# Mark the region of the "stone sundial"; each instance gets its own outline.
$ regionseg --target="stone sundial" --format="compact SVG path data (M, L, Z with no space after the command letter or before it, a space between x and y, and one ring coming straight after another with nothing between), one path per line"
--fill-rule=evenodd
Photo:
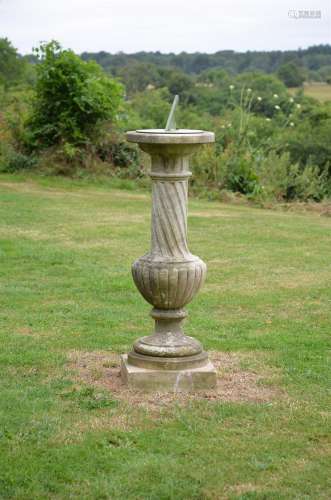
M151 390L174 391L194 391L214 388L216 384L216 372L200 342L193 338L185 335L182 324L187 315L184 308L198 292L204 281L206 273L206 265L201 259L190 252L187 241L187 212L189 168L189 159L203 144L214 143L214 133L200 130L176 129L175 112L178 101L177 95L172 105L165 129L146 129L127 132L126 136L128 141L137 143L142 150L151 156L152 202L151 247L149 252L135 261L132 266L132 273L135 284L145 300L153 306L151 315L155 322L155 331L151 334L136 340L130 353L122 356L121 374L123 381L131 387L147 391Z

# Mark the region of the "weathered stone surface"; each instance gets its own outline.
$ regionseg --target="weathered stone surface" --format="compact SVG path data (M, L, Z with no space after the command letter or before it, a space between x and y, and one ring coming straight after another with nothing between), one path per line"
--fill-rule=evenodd
M197 368L174 370L157 370L137 367L128 363L127 355L121 356L121 375L123 382L133 389L137 389L146 392L152 391L167 392L193 392L201 390L208 390L216 388L217 381L215 368L211 362L207 360L204 366Z
M141 368L147 368L159 370L176 370L196 368L204 366L208 360L208 356L206 352L202 351L197 354L184 356L178 357L180 356L173 357L165 356L165 357L142 354L133 349L128 355L128 363Z
M131 384L135 384L134 379L147 387L160 386L173 390L174 384L193 388L213 381L213 368L199 341L185 335L182 328L183 321L187 314L183 309L195 296L203 284L206 274L206 265L201 259L190 253L187 242L187 212L189 168L189 157L203 144L214 142L214 134L209 132L184 130L168 133L161 130L146 130L126 133L128 141L138 143L141 149L151 155L152 205L151 247L149 252L135 261L132 267L132 273L135 284L145 300L154 306L151 315L155 320L155 329L153 334L139 339L134 343L133 350L126 359L122 373ZM156 376L155 383L148 379ZM186 373L181 379L180 370ZM167 363L171 369L164 370ZM174 366L178 364L177 375ZM141 358L146 357L146 364Z
M194 256L187 260L179 260L171 262L164 260L163 262L152 260L156 257L152 255L147 255L134 262L132 268L132 272L135 284L147 302L160 309L178 309L189 303L197 293L203 284L205 279L206 271L206 265L202 260ZM169 228L169 232L173 230Z
M167 144L174 145L174 144L182 146L188 144L195 144L199 145L203 144L212 143L215 141L214 133L200 130L177 129L175 133L166 132L162 129L143 129L145 130L130 131L126 133L126 137L129 142L135 142L135 143L151 145L156 144Z
M153 334L137 340L134 344L134 350L139 353L152 356L167 357L178 357L191 356L202 352L202 345L196 340L183 334L182 325L183 321L187 314L183 309L169 310L153 309L150 314L155 320L155 329Z

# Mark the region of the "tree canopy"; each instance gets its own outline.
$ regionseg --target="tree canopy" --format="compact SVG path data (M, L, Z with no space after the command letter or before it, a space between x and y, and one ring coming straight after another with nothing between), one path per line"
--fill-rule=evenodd
M287 87L298 87L302 85L305 79L305 74L302 68L292 62L288 62L280 66L277 73L280 80L282 80Z
M82 145L88 143L96 128L102 122L114 119L123 94L123 89L119 83L105 74L100 66L94 61L85 62L71 50L63 50L59 44L53 41L47 44L43 44L35 50L40 62L37 66L37 80L35 89L36 93L31 116L28 122L30 133L29 138L30 144L34 147L47 147L52 145L66 142L75 145Z
M159 66L176 68L190 74L199 74L207 70L214 68L221 68L232 74L236 74L248 71L262 71L268 73L275 73L281 65L289 62L293 62L308 71L318 71L323 67L331 65L331 45L318 45L304 49L283 51L257 51L237 52L230 50L219 51L213 54L197 53L189 53L183 52L179 54L170 53L166 54L158 52L140 52L132 54L126 54L122 53L114 54L108 53L104 51L95 53L87 52L82 53L81 56L84 60L95 60L105 69L115 75L117 75L121 68L133 62L137 63L152 64Z
M7 38L0 38L0 83L6 87L8 87L17 82L22 78L24 72L25 66L25 61L18 53L11 43Z

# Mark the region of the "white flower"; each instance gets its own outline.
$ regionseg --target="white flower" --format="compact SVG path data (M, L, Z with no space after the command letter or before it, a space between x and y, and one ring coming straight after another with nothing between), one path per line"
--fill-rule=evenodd
M262 101L262 99L259 95L257 98L258 101Z
M279 105L275 105L274 107L276 110L280 110L280 106Z
M296 104L297 109L300 109L301 107L301 105L300 104Z
M232 85L229 85L229 89L232 90L235 88L234 85L230 84Z
M223 125L221 125L221 129L225 129L225 126Z
M233 125L230 123L228 123L227 126L229 128Z
M294 123L292 122L291 121L289 125L291 126L289 127L294 127Z
M247 90L247 93L251 93L252 91L251 87L250 89L249 87Z
M266 118L266 121L269 122L272 120L270 118Z
M293 103L294 101L295 100L291 97L289 100L290 103Z
M278 99L279 95L278 97L278 94L273 94L273 98Z

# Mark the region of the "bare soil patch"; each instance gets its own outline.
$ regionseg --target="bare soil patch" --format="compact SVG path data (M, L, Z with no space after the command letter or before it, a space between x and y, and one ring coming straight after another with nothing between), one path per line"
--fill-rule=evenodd
M174 402L184 403L194 400L205 400L231 402L250 402L257 403L268 402L285 395L276 384L279 373L264 364L263 357L258 353L237 353L211 352L210 357L218 372L218 384L216 390L191 394L175 393L163 393L155 392L146 394L136 390L130 390L122 382L120 375L120 360L119 355L105 351L84 352L80 351L71 351L69 354L68 367L73 373L74 379L77 384L87 384L103 390L109 390L114 398L129 404L152 408L158 408L167 406Z

